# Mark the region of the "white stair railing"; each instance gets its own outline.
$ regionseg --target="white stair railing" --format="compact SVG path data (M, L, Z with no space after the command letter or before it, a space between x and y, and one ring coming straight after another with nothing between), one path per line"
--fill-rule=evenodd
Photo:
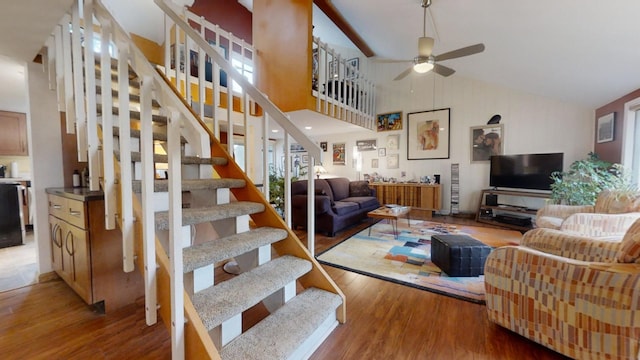
M311 169L313 164L322 162L322 152L319 146L310 139L296 126L290 121L288 117L270 101L266 95L261 92L252 84L204 38L201 31L197 31L188 24L178 12L183 12L182 9L175 10L170 2L163 0L153 0L162 9L169 20L164 21L167 27L174 27L173 39L183 39L192 47L189 51L194 50L197 54L205 53L212 61L214 83L207 83L205 78L201 77L193 80L198 82L198 88L213 89L218 83L215 79L215 75L219 73L218 68L227 73L227 110L226 114L228 127L227 143L230 154L233 150L233 94L232 85L234 80L242 90L243 97L239 104L245 104L244 109L245 114L249 111L246 104L254 102L263 110L264 114L261 118L262 127L267 129L269 118L274 121L285 131L285 138L290 136L308 152ZM307 247L310 253L314 254L314 232L315 210L313 197L309 195L308 200ZM180 61L180 53L175 51L175 78L179 89L183 80L189 85L191 80L188 57L184 59L185 66L181 70ZM285 194L290 194L291 173L285 165ZM313 175L310 171L308 189L309 193L313 193L314 186ZM263 138L263 152L269 151L267 139ZM288 159L289 148L285 145L285 158ZM290 209L291 201L285 201L285 208ZM180 42L175 43L173 49L180 49ZM263 181L269 178L265 170ZM290 216L285 216L287 221L290 227ZM165 34L170 38L171 33L167 30ZM263 185L263 195L268 187ZM239 41L242 46L246 46L243 41ZM216 108L213 112L215 121ZM291 214L289 209L285 214ZM215 98L217 93L213 92ZM169 50L165 50L166 55Z
M316 99L316 111L374 131L376 126L375 115L375 84L364 75L356 66L318 38L313 36L313 71L312 92Z

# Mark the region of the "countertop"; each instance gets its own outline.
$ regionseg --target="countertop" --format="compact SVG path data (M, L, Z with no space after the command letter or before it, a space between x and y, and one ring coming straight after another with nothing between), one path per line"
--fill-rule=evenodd
M31 181L31 179L30 178L22 177L10 178L12 177L7 177L5 178L0 178L0 183L20 182Z
M104 193L101 191L92 191L87 188L45 188L46 193L76 200L85 201L95 200L99 200L104 198Z

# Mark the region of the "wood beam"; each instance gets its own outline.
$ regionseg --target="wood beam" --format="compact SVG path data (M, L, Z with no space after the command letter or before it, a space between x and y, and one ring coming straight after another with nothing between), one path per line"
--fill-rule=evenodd
M331 0L312 0L334 23L354 44L365 56L370 57L375 56L374 52L351 26L335 7Z

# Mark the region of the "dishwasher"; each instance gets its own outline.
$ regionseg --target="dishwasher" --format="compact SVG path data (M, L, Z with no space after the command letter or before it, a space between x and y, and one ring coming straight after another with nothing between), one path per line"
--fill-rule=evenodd
M23 244L24 236L24 223L22 219L22 198L21 184L17 183L0 183L0 248L14 246Z

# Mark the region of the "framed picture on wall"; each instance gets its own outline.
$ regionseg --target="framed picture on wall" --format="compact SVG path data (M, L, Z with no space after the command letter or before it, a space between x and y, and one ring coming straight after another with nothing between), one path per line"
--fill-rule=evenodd
M433 159L448 159L450 146L450 108L439 109L419 112L409 113L407 117L407 160Z
M495 124L493 125L487 125L471 127L471 136L470 140L471 156L471 163L476 162L489 161L492 155L504 155L504 130L502 124Z
M398 169L399 167L399 154L389 154L387 158L387 168L390 169Z
M377 131L381 131L400 130L402 129L402 111L395 112L382 114L377 114Z
M615 112L604 115L598 118L597 123L597 143L601 143L610 142L614 140L614 130L615 116Z
M345 165L346 163L346 152L345 154L346 144L344 143L334 143L333 146L333 152L332 157L333 161L333 165Z

